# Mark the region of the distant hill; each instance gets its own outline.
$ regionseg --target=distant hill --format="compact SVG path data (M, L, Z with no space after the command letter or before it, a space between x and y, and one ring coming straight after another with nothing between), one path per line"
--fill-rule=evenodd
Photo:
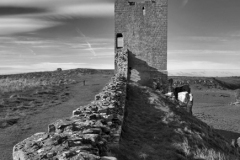
M168 70L169 76L183 76L206 77L227 77L236 76L240 76L240 69L183 69L181 70Z
M114 70L112 70L108 69L110 70L105 69L107 70L100 69L102 70L94 69L82 68L78 68L76 69L65 70L59 71L50 71L36 72L22 73L16 74L4 75L0 75L0 79L9 77L10 78L17 78L15 79L22 78L29 78L36 77L34 78L40 77L44 77L54 75L58 73L59 72L61 72L61 74L80 74L78 73L87 74L94 74L98 73L105 74L113 74L114 72Z
M240 87L240 77L224 77L220 78L214 78L214 80L224 87L229 89L236 90L234 89L239 89Z
M235 90L240 88L240 77L196 77L178 76L169 76L169 79L172 78L176 84L180 85L189 84L200 84L209 88L227 89Z

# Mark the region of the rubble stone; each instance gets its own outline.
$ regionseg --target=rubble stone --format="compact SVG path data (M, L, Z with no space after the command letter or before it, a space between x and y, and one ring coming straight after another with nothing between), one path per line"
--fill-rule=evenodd
M118 70L114 77L112 77L110 81L103 89L100 93L95 96L95 100L85 106L81 106L72 112L72 116L66 119L60 119L48 125L48 133L38 133L16 144L13 149L13 160L37 160L39 159L46 160L50 159L55 160L97 160L117 160L113 157L107 157L108 148L107 145L113 143L118 145L121 135L121 128L122 128L126 96L127 84L127 71L128 59L126 53L119 53L119 55L116 59Z

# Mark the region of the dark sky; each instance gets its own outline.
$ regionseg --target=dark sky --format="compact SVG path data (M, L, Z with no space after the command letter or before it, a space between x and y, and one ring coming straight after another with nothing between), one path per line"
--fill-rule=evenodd
M114 45L114 0L0 0L0 74L35 71L54 70L60 67L64 69L87 67L88 68L106 68L113 69ZM207 70L215 70L213 72L200 71L202 75L212 74L221 75L233 75L240 71L240 52L240 21L238 17L240 14L240 0L169 0L168 21L168 69L170 73L178 74L184 70L188 70L188 74L197 74L196 69Z

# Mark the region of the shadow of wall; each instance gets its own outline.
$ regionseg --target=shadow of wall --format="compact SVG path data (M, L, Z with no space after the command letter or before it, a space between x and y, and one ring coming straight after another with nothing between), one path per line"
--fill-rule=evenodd
M135 56L137 55L133 54L130 50L127 51L128 55L128 68L129 72L128 78L129 82L136 82L144 86L152 87L153 83L153 81L155 81L159 79L161 80L163 84L167 84L167 78L168 80L167 71L165 70L158 70L148 65L147 62L140 59Z
M127 0L117 0L115 4L115 55L121 49L123 53L128 53L129 63L128 67L130 74L128 79L131 81L137 82L142 85L147 86L152 86L153 79L161 78L165 82L167 79L167 72L165 71L167 68L167 0L143 1L139 1L131 3ZM115 62L115 69L117 66Z

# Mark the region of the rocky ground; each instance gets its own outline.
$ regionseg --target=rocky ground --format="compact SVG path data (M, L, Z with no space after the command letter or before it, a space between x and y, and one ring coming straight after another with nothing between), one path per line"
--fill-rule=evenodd
M7 92L1 93L0 114L0 160L8 160L12 159L12 149L15 144L32 135L38 132L46 132L48 124L58 119L65 117L69 117L74 109L81 105L88 104L92 99L93 101L95 95L100 92L113 74L113 71L107 71L87 70L78 69L59 72L48 72L13 75L8 76L11 79L16 79L25 78L30 79L35 78L50 81L49 85L44 85L26 88L23 90ZM3 80L6 76L0 76ZM85 85L82 83L85 79Z

